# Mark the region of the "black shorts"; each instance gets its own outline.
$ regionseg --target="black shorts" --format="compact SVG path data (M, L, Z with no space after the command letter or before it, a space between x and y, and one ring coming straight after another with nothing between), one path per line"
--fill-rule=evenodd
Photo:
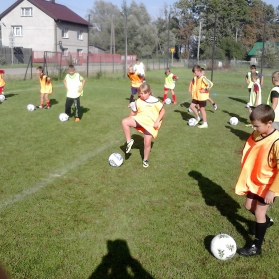
M194 99L193 98L192 103L197 104L201 107L206 107L206 101L199 101Z
M251 199L256 200L263 204L267 204L264 202L264 198L261 197L256 194L252 193L253 192L248 192L246 196L247 198ZM276 198L274 198L273 203L275 199Z

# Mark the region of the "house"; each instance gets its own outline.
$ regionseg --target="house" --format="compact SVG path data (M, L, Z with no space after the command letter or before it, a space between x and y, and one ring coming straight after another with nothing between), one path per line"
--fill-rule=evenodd
M88 22L67 7L66 6L55 3L55 0L48 1L42 0L18 0L6 10L0 14L2 41L2 46L30 48L35 52L42 52L46 51L55 52L62 52L65 57L70 53L73 53L78 56L81 56L88 51Z
M249 51L248 55L250 58L250 63L253 64L257 65L259 61L257 61L261 58L259 58L259 54L263 53L262 52L263 46L264 46L263 42L256 42L251 50ZM279 43L276 43L276 47L278 50L279 46Z

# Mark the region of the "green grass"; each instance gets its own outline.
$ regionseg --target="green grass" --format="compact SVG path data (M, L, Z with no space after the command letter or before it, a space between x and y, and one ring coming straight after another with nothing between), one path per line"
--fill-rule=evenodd
M92 78L87 81L81 103L83 110L82 120L76 124L72 118L64 124L58 120L58 114L64 111L65 91L61 82L54 82L54 92L51 96L52 108L48 110L27 111L26 104L39 104L38 82L34 80L20 81L7 80L5 92L8 99L0 105L1 149L0 204L0 260L13 278L37 278L70 279L85 278L98 279L109 278L198 279L233 278L278 278L276 267L279 241L275 233L278 229L278 205L272 206L269 213L275 220L274 226L268 230L263 247L263 255L247 259L237 255L231 260L223 262L217 260L209 253L210 242L214 235L223 232L232 235L240 248L253 238L247 232L253 218L243 207L244 198L234 195L234 186L240 170L240 158L239 151L252 130L244 126L248 120L248 112L245 108L248 96L244 78L245 70L214 72L214 86L210 94L218 105L216 113L209 103L207 109L209 129L201 129L187 126L187 120L193 116L186 111L191 98L187 92L189 80L193 77L190 69L172 69L180 77L176 87L178 102L185 105L166 105L166 113L158 138L153 142L149 169L142 168L143 136L132 130L135 143L130 156L124 154L125 139L121 127L121 120L129 114L127 106L130 89L129 80L121 78L121 73L113 75L103 74L100 79ZM147 77L155 96L163 96L164 70L147 72ZM110 167L107 160L111 152L120 152L126 160L120 168ZM263 89L264 102L272 85L267 77ZM228 122L231 116L238 116L240 123L236 126L230 126Z

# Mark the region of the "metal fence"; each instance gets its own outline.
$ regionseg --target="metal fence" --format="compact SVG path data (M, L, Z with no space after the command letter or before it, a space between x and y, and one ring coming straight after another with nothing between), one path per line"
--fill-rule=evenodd
M4 65L21 64L28 64L31 58L32 54L32 50L31 48L13 47L15 48L4 47L0 47L0 65Z

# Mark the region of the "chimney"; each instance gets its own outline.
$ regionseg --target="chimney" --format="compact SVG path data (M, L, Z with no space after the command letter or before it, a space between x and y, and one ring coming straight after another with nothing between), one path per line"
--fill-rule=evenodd
M51 3L55 4L55 0L50 0Z

